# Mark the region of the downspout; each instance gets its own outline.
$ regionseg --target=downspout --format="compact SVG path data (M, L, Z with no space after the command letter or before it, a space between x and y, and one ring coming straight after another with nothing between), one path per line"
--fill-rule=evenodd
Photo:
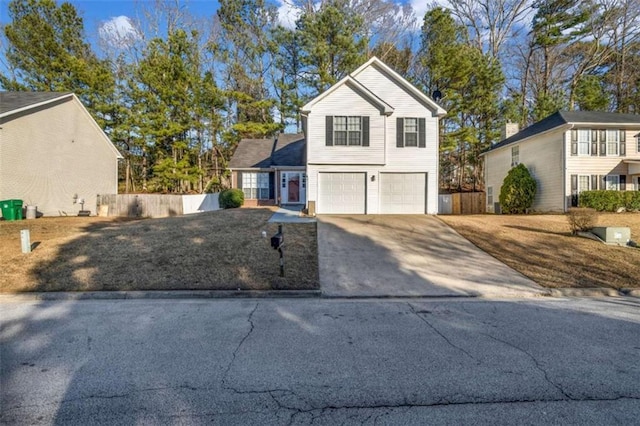
M574 128L575 124L572 123L569 128L570 129L565 130L563 138L562 155L563 186L563 203L564 207L563 211L566 213L570 207L568 202L569 198L567 196L567 182L566 178L567 172L567 160L566 156L567 148L567 135L569 135L569 140L571 137L571 132ZM571 192L571 189L568 191Z

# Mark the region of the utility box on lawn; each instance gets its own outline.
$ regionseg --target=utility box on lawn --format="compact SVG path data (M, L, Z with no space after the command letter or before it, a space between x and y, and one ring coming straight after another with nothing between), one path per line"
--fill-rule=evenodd
M591 230L591 232L607 244L620 245L627 245L631 238L630 228L626 227L596 227Z

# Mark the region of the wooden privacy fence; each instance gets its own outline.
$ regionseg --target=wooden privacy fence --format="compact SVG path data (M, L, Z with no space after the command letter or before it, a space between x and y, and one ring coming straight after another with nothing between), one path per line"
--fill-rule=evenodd
M99 216L122 217L162 217L175 216L206 211L219 210L218 197L218 193L215 194L182 195L162 194L102 194L97 197L97 211Z
M443 194L439 195L439 214L451 214L455 215L476 214L482 214L486 212L485 200L486 200L484 192L474 192L472 193L465 193Z

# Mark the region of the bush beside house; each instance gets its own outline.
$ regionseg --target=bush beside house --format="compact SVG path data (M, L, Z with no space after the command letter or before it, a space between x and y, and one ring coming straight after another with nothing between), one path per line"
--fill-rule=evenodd
M533 178L524 164L518 164L509 171L503 182L500 193L499 198L502 212L508 214L519 214L526 213L533 204L537 188L537 184L534 178Z
M235 208L241 207L244 203L244 193L239 189L228 189L221 192L219 196L219 204L222 209Z
M580 207L585 207L594 209L598 211L603 211L614 212L621 208L632 211L640 210L640 191L624 191L602 190L598 190L594 191L584 191L580 193L579 200Z

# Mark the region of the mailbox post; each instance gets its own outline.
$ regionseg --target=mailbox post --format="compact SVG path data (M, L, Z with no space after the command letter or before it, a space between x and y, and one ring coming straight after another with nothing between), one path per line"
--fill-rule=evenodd
M278 233L271 237L271 247L274 249L279 251L280 257L280 276L284 276L284 261L283 248L284 240L283 233L282 224L278 224Z

